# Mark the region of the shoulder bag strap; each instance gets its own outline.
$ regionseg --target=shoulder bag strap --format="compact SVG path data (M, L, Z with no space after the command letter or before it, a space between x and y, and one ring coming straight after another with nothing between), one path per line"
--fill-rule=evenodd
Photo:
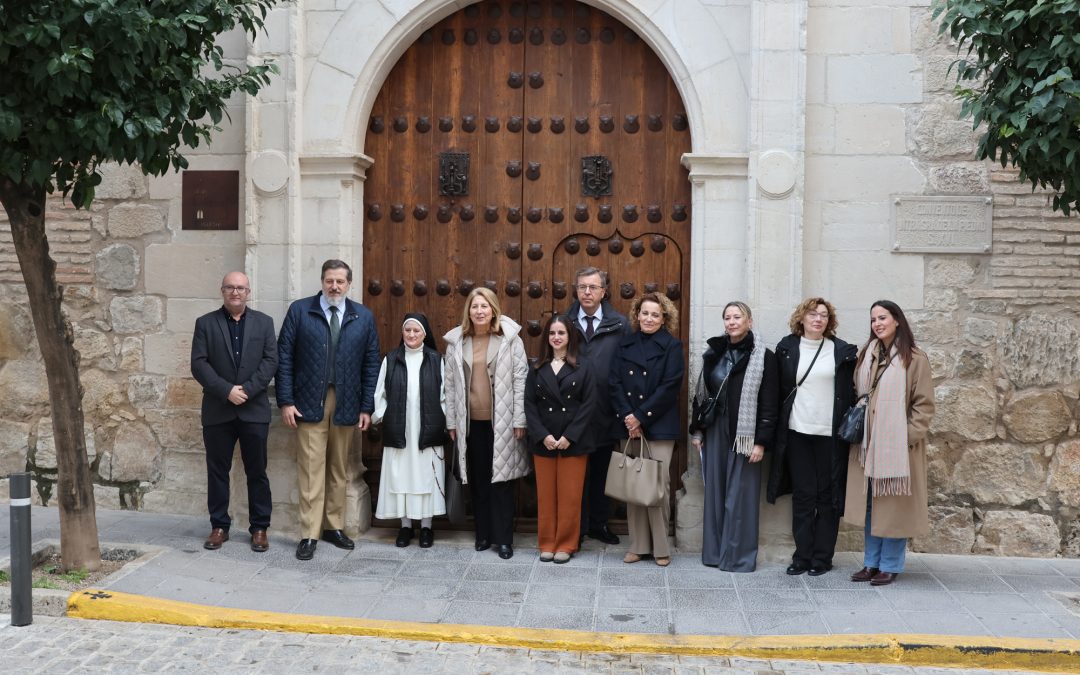
M797 383L795 387L785 398L784 403L793 396L805 381L813 368L820 353L823 347L824 342L826 338L823 337L808 368L802 377Z
M891 364L892 359L891 356L886 362L885 367L881 369L873 381L871 387L867 393L858 397L856 404L857 406L861 401L865 401L868 404L870 396L872 396L885 372Z

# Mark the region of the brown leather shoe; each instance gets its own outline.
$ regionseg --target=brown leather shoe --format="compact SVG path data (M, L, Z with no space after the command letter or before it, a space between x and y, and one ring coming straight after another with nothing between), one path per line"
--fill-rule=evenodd
M898 576L900 573L879 572L871 578L870 582L872 586L882 586L891 584Z
M850 578L851 582L866 582L871 581L872 578L880 572L877 568L871 568L863 567L862 569L852 574Z
M266 530L264 529L258 529L251 533L251 550L255 552L267 552L269 545Z
M213 528L212 531L204 543L204 548L210 550L216 550L220 549L223 543L228 541L229 539L228 531L223 528Z

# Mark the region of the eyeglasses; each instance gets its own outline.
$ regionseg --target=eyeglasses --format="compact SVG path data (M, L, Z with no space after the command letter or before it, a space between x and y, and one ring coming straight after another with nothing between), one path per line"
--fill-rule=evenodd
M248 287L234 286L222 286L220 291L227 293L231 293L242 294L246 293L250 290Z
M602 290L602 286L594 285L580 284L576 286L577 291L584 293L585 292L591 292L595 293Z

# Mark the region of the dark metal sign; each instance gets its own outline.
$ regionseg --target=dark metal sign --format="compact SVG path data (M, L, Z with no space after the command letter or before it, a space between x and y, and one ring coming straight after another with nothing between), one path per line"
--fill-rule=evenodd
M181 213L183 230L239 230L239 172L234 170L185 170L182 175L182 194Z

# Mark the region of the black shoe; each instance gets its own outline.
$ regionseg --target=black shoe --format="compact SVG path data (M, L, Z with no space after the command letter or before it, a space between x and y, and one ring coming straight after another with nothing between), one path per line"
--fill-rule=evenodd
M323 530L321 539L328 542L341 549L352 550L355 548L354 542L344 534L343 530Z
M804 562L798 561L800 562L793 562L786 568L786 574L794 576L803 574L812 568Z
M296 552L296 558L304 561L312 559L317 545L317 540L313 539L302 539L299 543Z
M475 542L475 550L479 552L480 551L484 551L490 549L490 543L485 539L477 539Z
M409 527L400 527L395 543L398 548L403 548L408 546L413 536L413 528Z
M606 544L615 545L619 544L620 540L618 536L611 532L607 525L603 525L603 526L592 528L586 533L588 537L598 540Z
M506 560L512 558L514 553L511 545L507 544L502 544L497 546L498 555L500 558Z
M809 576L817 577L825 574L832 569L832 564L812 564L808 571Z
M434 539L434 534L432 528L422 527L419 536L419 548L428 548L432 547Z

